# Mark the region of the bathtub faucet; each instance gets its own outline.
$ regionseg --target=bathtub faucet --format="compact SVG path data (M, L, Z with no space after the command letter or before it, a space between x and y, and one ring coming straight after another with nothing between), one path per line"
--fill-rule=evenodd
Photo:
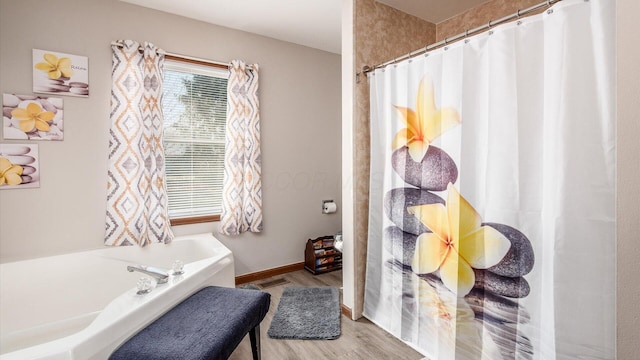
M140 265L130 265L126 267L128 271L131 272L137 271L145 274L155 278L158 284L162 284L167 283L170 274L166 271L158 268L148 266Z

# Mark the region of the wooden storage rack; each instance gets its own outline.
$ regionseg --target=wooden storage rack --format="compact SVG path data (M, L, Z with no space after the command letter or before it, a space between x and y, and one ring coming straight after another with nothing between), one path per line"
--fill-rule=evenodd
M334 236L325 236L314 239L309 239L306 244L305 251L305 269L306 269L315 275L341 269L342 267L342 253L334 248Z

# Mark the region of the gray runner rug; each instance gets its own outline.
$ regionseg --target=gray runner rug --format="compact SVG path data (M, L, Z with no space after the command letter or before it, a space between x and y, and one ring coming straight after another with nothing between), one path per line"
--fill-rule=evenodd
M339 290L335 287L307 287L291 286L285 288L267 334L272 338L279 339L329 340L338 338L341 334L340 321L341 314L339 300Z

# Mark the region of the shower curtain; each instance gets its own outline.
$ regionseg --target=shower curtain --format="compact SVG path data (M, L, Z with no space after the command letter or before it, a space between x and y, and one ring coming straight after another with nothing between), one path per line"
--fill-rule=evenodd
M364 315L432 359L613 359L615 355L615 223L614 0L565 0L540 14L496 27L484 33L376 71L369 75L371 103L371 172L368 247Z

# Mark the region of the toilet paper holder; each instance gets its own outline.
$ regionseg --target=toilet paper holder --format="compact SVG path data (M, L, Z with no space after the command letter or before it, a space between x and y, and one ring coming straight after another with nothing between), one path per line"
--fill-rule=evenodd
M337 206L333 200L323 200L322 203L322 213L324 214L328 214L335 213L337 210Z

